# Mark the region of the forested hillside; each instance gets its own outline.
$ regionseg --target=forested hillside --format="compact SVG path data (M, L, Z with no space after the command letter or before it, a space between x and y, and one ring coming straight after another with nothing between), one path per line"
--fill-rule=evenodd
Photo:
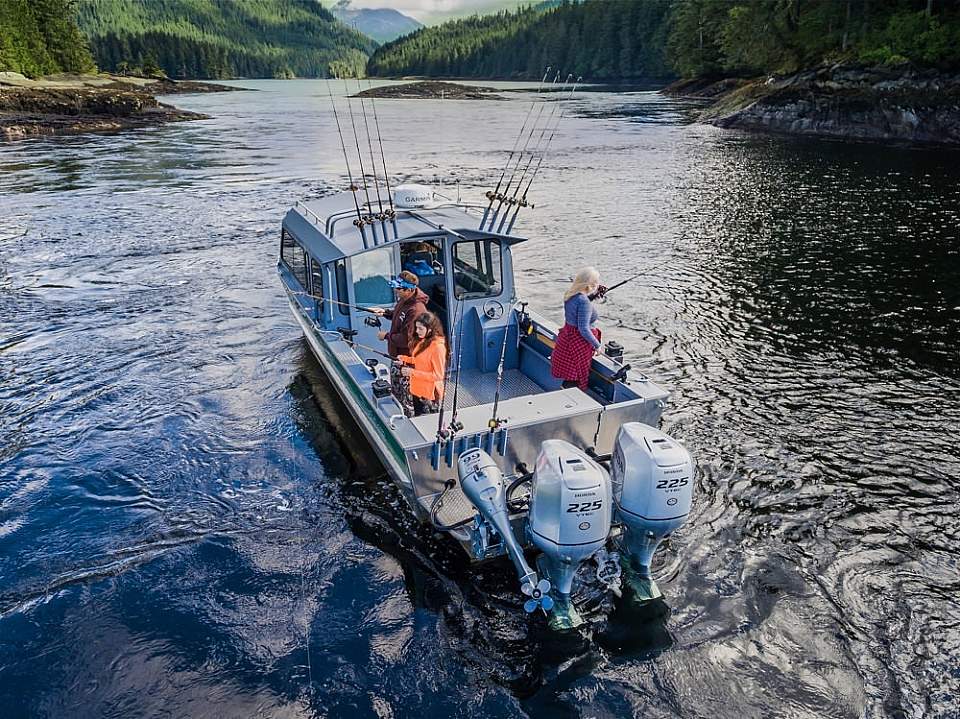
M526 9L454 21L420 31L379 48L368 64L368 73L383 76L412 75L468 77L503 77L538 78L548 64L595 80L635 79L667 76L740 75L790 71L827 62L850 60L869 64L910 62L923 66L955 67L960 64L960 0L585 0L579 4L566 1L553 8Z
M74 23L70 0L0 0L0 71L15 71L31 77L60 72L84 72L94 69L94 64L85 39Z
M315 0L117 0L78 0L77 9L80 26L90 38L91 48L98 64L105 70L120 71L127 69L162 70L172 77L224 79L234 77L315 77L328 75L332 67L339 74L362 74L368 56L376 45L372 40L341 24Z

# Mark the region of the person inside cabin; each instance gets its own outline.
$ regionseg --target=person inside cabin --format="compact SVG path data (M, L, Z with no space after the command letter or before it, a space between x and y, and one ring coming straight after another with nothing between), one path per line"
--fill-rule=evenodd
M378 339L387 341L387 353L394 358L402 354L410 355L410 342L413 336L413 326L415 318L426 311L427 296L419 289L419 279L415 273L404 271L390 281L390 286L394 289L397 300L393 309L372 308L374 313L392 321L389 330L378 332ZM411 406L403 401L409 397L409 380L401 375L397 366L392 365L391 380L394 395L402 402L405 411L411 411Z
M433 245L427 242L420 242L413 245L412 249L406 256L404 260L403 269L411 272L415 274L419 277L432 276L438 273L435 266L436 260L436 250Z
M443 386L448 357L448 352L442 324L437 316L429 312L424 312L418 316L414 322L414 334L409 355L400 355L397 359L401 375L408 380L414 416L418 416L437 412L443 396Z
M561 380L564 388L578 387L586 392L593 355L600 347L601 331L594 326L599 317L592 300L602 298L607 289L601 285L598 271L591 266L579 270L564 297L565 323L559 332L551 358L551 373L553 377Z

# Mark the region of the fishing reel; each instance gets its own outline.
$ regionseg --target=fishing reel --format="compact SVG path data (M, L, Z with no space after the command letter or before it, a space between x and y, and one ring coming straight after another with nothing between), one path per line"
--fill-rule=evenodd
M382 323L380 317L376 315L366 316L363 321L365 325L369 327L380 328L382 327Z
M526 309L529 302L521 302L517 319L518 323L518 328L520 336L529 336L533 334L534 330L534 324L529 314Z

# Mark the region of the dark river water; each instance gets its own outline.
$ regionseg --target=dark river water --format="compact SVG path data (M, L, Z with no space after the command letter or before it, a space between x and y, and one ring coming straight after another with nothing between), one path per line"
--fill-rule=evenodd
M651 266L657 270L611 295L602 309L603 330L626 346L629 360L672 392L663 427L687 443L700 467L694 512L655 567L667 604L646 614L621 617L587 642L560 642L494 592L511 577L497 566L470 571L451 546L416 528L328 387L286 306L274 271L281 217L291 203L343 187L345 176L324 82L249 82L261 92L173 97L178 106L209 113L211 120L113 135L33 140L0 146L0 712L5 717L628 717L957 717L960 692L960 237L960 153L744 135L690 123L692 108L650 92L580 94L562 125L516 230L531 240L516 249L520 290L533 305L559 320L566 279L583 264L596 264L608 284ZM493 185L528 107L524 94L503 101L380 101L377 106L393 178L426 181L473 200Z

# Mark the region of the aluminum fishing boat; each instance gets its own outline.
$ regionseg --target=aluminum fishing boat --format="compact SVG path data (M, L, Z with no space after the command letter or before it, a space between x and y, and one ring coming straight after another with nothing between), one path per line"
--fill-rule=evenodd
M483 208L447 201L423 186L403 186L391 192L388 210L358 201L356 191L294 204L282 221L278 271L291 308L312 351L416 516L451 535L476 562L507 555L516 567L527 610L547 610L556 629L575 627L584 621L578 597L599 591L618 596L625 586L638 601L660 596L650 576L651 557L660 541L684 521L690 509L693 470L690 456L681 445L657 429L668 392L622 361L622 349L612 341L593 358L588 389L564 389L549 368L559 327L528 307L516 291L512 249L525 239L499 231L479 217ZM373 308L391 308L395 300L388 281L405 268L416 268L430 310L442 319L450 348L447 388L439 413L408 418L391 390L390 365ZM534 548L540 553L534 567L526 559Z

